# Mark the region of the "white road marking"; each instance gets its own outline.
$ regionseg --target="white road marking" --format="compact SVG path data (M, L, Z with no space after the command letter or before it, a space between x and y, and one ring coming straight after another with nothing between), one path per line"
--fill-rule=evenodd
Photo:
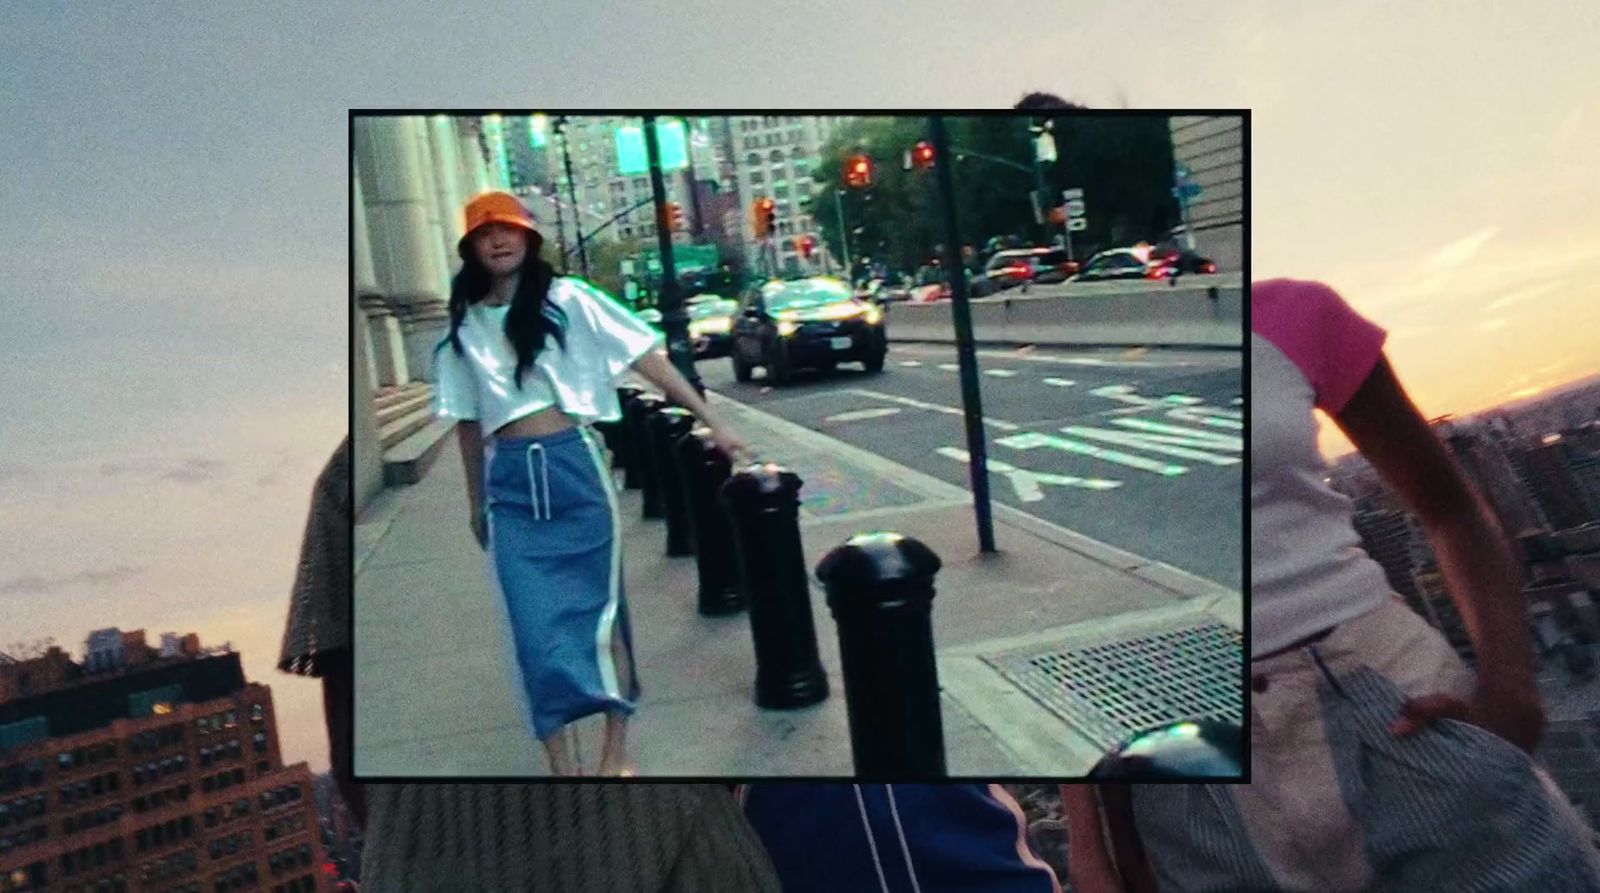
M847 422L867 420L895 415L901 412L900 408L888 407L850 411L827 417L823 422Z
M1045 384L1057 387L1072 387L1076 385L1074 381L1053 377L1047 377L1042 380Z
M948 415L963 416L964 412L959 408L924 402L910 398L863 389L850 389L840 393L852 393L872 399L894 403L914 408L937 412ZM1019 425L985 416L984 423L1004 431L1013 431L1021 429Z
M908 368L915 368L923 366L922 361L910 360L908 361L900 361L898 365Z
M959 371L959 365L952 363L939 364L938 368L944 371Z
M1002 461L990 458L986 461L989 470L1005 474L1010 481L1018 498L1026 503L1044 500L1043 485L1068 486L1099 491L1116 489L1122 485L1120 481L1094 478L1086 478L1020 469ZM941 447L936 451L941 455L966 463L970 461L970 454L964 450L952 447Z
M995 377L1004 378L1012 378L1017 376L1016 372L1012 370L1002 369L990 369L985 371L985 374Z

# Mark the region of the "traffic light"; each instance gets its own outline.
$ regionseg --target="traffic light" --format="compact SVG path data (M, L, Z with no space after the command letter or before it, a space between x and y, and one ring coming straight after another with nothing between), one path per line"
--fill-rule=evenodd
M923 169L931 168L934 163L934 149L930 142L920 140L912 149L912 160L915 167Z
M679 204L672 202L667 202L665 215L668 228L673 232L682 232L687 230L686 218L683 209Z
M775 202L770 197L761 197L754 201L752 207L755 234L757 238L763 238L776 233L775 212Z
M809 260L811 257L816 245L814 238L808 234L801 236L797 236L792 240L792 244L797 252L801 254L803 258Z
M869 156L862 154L858 154L847 159L845 169L845 181L848 186L859 188L865 187L871 184L872 174L872 163Z

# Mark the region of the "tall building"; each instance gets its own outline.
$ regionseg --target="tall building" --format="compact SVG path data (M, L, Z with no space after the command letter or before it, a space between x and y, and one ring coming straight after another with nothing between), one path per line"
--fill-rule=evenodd
M1450 448L1468 476L1477 486L1498 518L1507 535L1515 538L1549 529L1542 513L1525 483L1518 477L1504 449L1490 436L1488 427L1476 420L1448 418L1434 421L1434 426L1441 437Z
M1189 167L1192 181L1204 190L1189 204L1189 224L1195 240L1196 250L1215 260L1224 271L1243 270L1243 118L1236 116L1175 116L1169 120L1175 163Z
M144 632L111 630L92 632L81 665L56 648L40 656L0 662L0 891L92 891L96 893L215 893L264 889L277 893L321 893L332 889L313 805L311 774L305 764L283 766L269 687L245 680L238 655L227 648L201 648L197 636L165 636L159 649L146 644Z
M747 257L756 258L761 250L755 235L753 215L747 211L756 199L766 197L774 200L776 229L775 247L780 270L799 273L804 261L793 245L793 238L809 234L821 245L811 204L813 173L819 162L821 149L835 130L847 120L841 117L787 116L741 116L730 119L738 178L738 190L746 213L739 215Z
M1600 462L1557 437L1525 451L1531 486L1553 528L1560 529L1578 527L1600 518L1579 479L1579 474L1590 475L1592 470L1600 471Z

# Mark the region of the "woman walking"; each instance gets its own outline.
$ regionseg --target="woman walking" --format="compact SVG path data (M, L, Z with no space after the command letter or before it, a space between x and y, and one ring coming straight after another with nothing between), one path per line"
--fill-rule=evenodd
M1600 860L1584 822L1531 757L1544 729L1519 566L1505 532L1400 386L1382 351L1386 333L1353 311L1335 291L1318 283L1274 279L1251 286L1251 338L1251 783L1247 785L1137 785L1103 790L1103 802L1081 786L1064 789L1074 845L1074 887L1085 890L1262 891L1600 891ZM1349 500L1330 487L1317 446L1314 407L1328 413L1421 521L1481 662L1473 674L1443 637L1391 593L1382 568L1361 550ZM1110 806L1111 847L1099 834L1099 805Z
M746 452L741 441L720 422L660 350L663 337L588 282L559 276L538 254L543 241L530 214L512 194L491 191L467 204L465 233L458 246L463 265L452 284L449 333L436 350L436 414L455 420L467 479L470 526L489 557L490 575L504 604L534 732L546 749L552 773L561 776L583 774L561 732L573 721L602 712L607 717L598 774L612 776L631 774L626 752L626 723L639 697L623 583L620 526L614 485L601 447L586 425L620 418L616 386L631 369L710 425L715 442L732 456Z
M361 786L353 781L350 739L354 681L348 622L352 606L350 440L344 440L315 481L278 667L293 674L321 678L332 771L340 794L363 831L359 882L368 893L436 893L440 891L494 891L498 893L582 893L617 890L645 893L777 893L781 889L761 845L730 794L719 785L610 783L458 784L428 783Z

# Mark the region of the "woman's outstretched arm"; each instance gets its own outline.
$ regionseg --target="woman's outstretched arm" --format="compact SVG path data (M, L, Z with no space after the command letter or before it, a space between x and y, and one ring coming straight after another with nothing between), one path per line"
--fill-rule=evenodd
M712 429L714 441L732 458L740 459L749 457L749 448L711 409L690 384L672 364L663 350L652 350L634 363L634 369L663 392L675 403L690 410L705 424Z
M1442 695L1417 699L1395 730L1408 735L1437 718L1459 718L1483 726L1527 751L1535 749L1546 722L1535 685L1530 627L1522 589L1522 575L1506 532L1400 385L1386 359L1382 360L1335 419L1370 463L1385 478L1422 522L1451 595L1462 615L1481 663L1474 704L1463 704Z

